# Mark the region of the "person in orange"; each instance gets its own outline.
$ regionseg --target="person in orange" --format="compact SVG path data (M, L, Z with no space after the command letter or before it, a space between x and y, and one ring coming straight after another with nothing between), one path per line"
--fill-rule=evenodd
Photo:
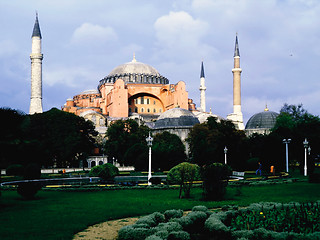
M67 173L66 172L65 168L64 170L63 168L63 174Z
M275 169L273 165L270 167L270 173L274 175L275 175Z

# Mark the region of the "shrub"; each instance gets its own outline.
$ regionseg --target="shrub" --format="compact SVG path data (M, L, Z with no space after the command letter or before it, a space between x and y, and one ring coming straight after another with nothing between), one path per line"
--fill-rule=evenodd
M182 190L184 193L184 197L188 198L189 196L190 198L190 191L193 184L193 181L196 180L200 179L200 169L198 165L189 163L187 162L183 162L176 166L171 169L170 170L167 175L167 180L169 184L178 184L180 185L179 198L182 198Z
M148 237L144 240L162 240L165 238L162 238L156 235L152 235Z
M209 209L205 206L201 205L197 206L194 206L192 209L192 211L196 211L207 212L208 210Z
M318 173L313 173L309 175L309 182L312 183L320 183L320 174Z
M203 167L202 171L202 175L203 181L204 193L203 193L205 198L211 200L222 200L226 192L227 181L229 176L231 175L231 170L229 166L219 163L214 163Z
M190 240L191 238L190 239L190 234L184 231L179 231L175 232L171 232L168 237L167 239L170 240Z
M169 222L165 223L159 223L159 225L153 229L157 232L161 231L165 231L169 233L175 231L181 231L183 229L181 225L179 223L175 222Z
M192 211L194 212L190 212L187 216L188 217L191 219L192 223L186 230L189 232L200 232L202 228L203 230L204 224L207 218L207 214L205 212L197 211Z
M175 210L168 210L164 212L164 214L166 221L168 221L173 218L179 218L183 216L183 211L181 210L177 210L173 209Z
M136 224L145 224L149 226L147 227L154 227L161 223L165 221L165 216L162 214L158 212L155 212L151 214L143 217L137 220Z
M92 177L99 177L103 179L104 180L112 180L119 172L118 168L113 165L109 163L105 163L107 164L100 165L93 167L89 173L89 176Z
M21 182L23 183L19 183L17 190L18 194L19 194L24 198L29 200L34 198L35 194L42 188L41 183L37 182ZM41 171L40 167L37 164L31 163L25 167L24 172L24 179L26 180L30 180L39 179L41 176Z
M157 185L161 184L161 178L159 177L152 177L151 176L150 181L152 184L153 185Z
M19 194L24 198L28 200L34 199L35 194L41 189L41 184L37 182L22 182L24 183L19 183L17 190L18 194Z
M190 227L193 223L190 217L186 216L182 216L181 218L174 218L170 220L173 222L177 222L182 226L184 230L190 229Z
M120 229L118 233L118 239L121 240L138 240L145 239L149 236L153 234L152 230L147 228L138 228L132 227L135 225L130 225L132 226L126 226Z
M19 164L15 164L8 166L6 170L6 175L11 176L23 176L23 166Z

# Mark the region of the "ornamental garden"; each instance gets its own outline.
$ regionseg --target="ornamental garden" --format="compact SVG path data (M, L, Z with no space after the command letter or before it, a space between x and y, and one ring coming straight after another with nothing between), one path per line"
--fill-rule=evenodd
M0 219L1 223L0 239L72 239L74 235L97 223L128 217L140 217L136 223L120 228L117 239L320 239L320 204L318 155L320 139L320 121L318 117L308 113L302 107L287 105L279 115L275 128L267 135L254 135L247 137L242 131L238 131L230 122L213 118L208 119L206 123L195 125L191 130L188 138L189 152L186 152L183 144L176 135L166 132L153 136L152 155L152 177L149 181L153 185L148 185L148 147L145 141L150 129L131 120L118 121L109 127L105 138L99 139L90 123L74 115L54 109L42 114L26 115L12 109L1 109L0 113L4 119L9 120L1 128L1 169L6 169L6 174L1 174ZM135 166L135 171L121 171L110 163L88 169L84 168L66 172L54 173L41 173L41 169L55 166L66 169L77 166L97 148L104 153L115 158L120 165ZM282 139L291 139L289 146L289 160L287 166L285 146ZM306 137L312 151L306 152L303 143ZM227 145L228 152L223 151Z

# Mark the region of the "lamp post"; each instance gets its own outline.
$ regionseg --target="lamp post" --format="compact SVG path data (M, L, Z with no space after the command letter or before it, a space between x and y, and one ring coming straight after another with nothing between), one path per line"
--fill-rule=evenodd
M147 145L149 148L149 161L148 176L148 185L152 185L151 184L150 180L152 176L151 175L151 150L153 139L150 135L150 133L149 131L149 135L146 139Z
M225 165L227 165L227 152L228 150L226 146L225 146L224 150L225 158Z
M291 141L291 139L283 139L283 143L286 144L286 170L287 174L289 171L288 156L288 145Z
M309 143L305 137L305 141L304 139L303 143L305 150L305 156L304 171L304 176L307 176L307 155L308 145ZM310 150L311 152L311 149Z

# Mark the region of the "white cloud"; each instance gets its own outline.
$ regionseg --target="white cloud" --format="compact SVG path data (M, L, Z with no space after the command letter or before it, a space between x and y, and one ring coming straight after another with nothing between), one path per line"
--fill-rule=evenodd
M179 12L171 12L167 15L161 17L157 19L154 25L156 31L156 35L159 45L164 45L168 47L172 47L181 46L181 47L194 46L198 44L200 39L205 35L209 27L207 23L203 21L195 19L189 14L186 12L181 11Z
M95 25L90 23L84 23L74 31L72 38L72 43L81 44L86 44L91 45L96 43L99 42L99 43L104 42L113 41L117 40L118 37L116 33L113 29L113 28L108 26L104 27L99 25Z

